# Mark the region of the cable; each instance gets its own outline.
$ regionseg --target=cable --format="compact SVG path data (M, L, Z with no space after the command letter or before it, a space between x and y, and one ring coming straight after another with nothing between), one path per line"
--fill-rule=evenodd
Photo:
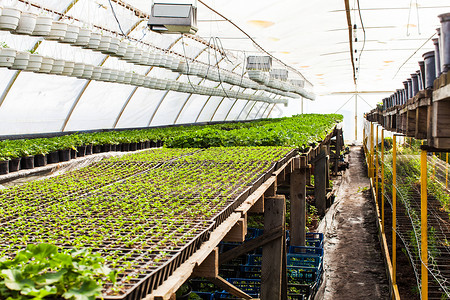
M357 4L359 17L361 24L361 25L363 32L363 45L360 51L358 59L358 66L357 70L358 74L360 70L361 58L362 54L365 48L366 40L366 33L365 28L362 17L361 12L360 5L360 1L358 0L356 0Z
M111 0L108 0L114 17L118 25L120 31L124 37L128 39L128 37L123 30L116 14L112 4Z

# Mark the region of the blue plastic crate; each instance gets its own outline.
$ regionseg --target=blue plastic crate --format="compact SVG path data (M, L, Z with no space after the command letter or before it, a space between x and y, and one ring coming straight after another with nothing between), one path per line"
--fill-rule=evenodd
M323 256L324 252L323 248L319 247L299 246L290 246L288 250L288 254L308 254L306 255L312 254L316 255Z
M202 292L192 291L192 293L194 293L198 295L202 300L214 300L214 297L215 293L206 292Z
M309 239L310 240L306 240L306 246L310 247L323 248L323 240Z
M236 247L240 245L240 243L223 242L219 243L219 253L223 253Z
M318 240L322 241L324 240L324 236L323 233L319 233L310 232L306 233L306 239L309 240Z
M247 228L247 234L245 239L248 240L250 240L260 236L263 234L263 229L251 228Z
M244 292L250 295L250 294L255 295L259 295L260 291L261 281L260 279L256 279L236 278L228 278L227 281L240 289Z
M287 257L287 266L299 266L314 267L320 269L321 269L322 263L322 256L314 255L315 254L310 255L296 254L288 254Z
M287 269L288 282L291 283L305 284L314 283L318 281L320 279L321 271L314 267L309 267L299 266L301 267L293 266L288 266Z
M214 296L214 299L218 299L216 300L222 299L226 299L241 300L241 298L239 298L230 294L227 292L216 292ZM255 294L247 294L250 296L254 298L258 298L259 296Z

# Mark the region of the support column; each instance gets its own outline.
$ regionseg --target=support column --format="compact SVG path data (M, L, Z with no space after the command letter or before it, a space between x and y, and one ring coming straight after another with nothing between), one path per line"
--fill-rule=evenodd
M427 207L427 151L422 149L421 154L421 250L421 262L422 260L421 269L421 300L428 300L428 236Z
M326 207L326 197L327 175L327 171L326 169L327 165L327 161L326 146L323 146L320 153L316 159L315 163L314 172L314 190L316 207L318 210L319 215L323 217L325 215Z
M287 272L283 265L283 260L286 260L283 249L285 242L285 215L286 211L285 198L282 194L277 196L265 198L264 227L264 231L266 232L274 228L281 227L283 233L281 237L270 242L263 246L262 259L261 286L261 300L282 300L282 274Z
M290 217L291 231L291 246L305 246L306 242L306 181L307 165L306 156L301 156L303 157L296 158L294 162L294 171L290 175L290 197L291 213Z

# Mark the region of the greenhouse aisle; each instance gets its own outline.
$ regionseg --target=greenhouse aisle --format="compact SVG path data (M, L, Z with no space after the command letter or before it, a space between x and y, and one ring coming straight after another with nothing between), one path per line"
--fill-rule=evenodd
M337 193L335 202L320 225L319 230L325 233L325 239L324 272L323 283L317 294L316 299L389 299L388 282L378 240L374 205L369 192L369 182L363 162L363 152L360 146L351 147L349 158L349 168L345 173L342 183Z

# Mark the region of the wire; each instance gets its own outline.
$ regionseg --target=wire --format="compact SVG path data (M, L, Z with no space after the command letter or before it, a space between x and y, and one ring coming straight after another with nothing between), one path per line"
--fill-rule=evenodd
M129 39L127 33L126 35L122 28L117 16L113 7L111 0L108 0L114 17L118 25L120 31L125 38Z
M359 74L360 69L361 59L362 54L365 48L366 40L366 33L365 28L362 17L360 6L360 2L361 1L357 0L357 4L359 17L361 24L361 25L363 32L363 45L360 51L358 59L358 66L357 71Z

